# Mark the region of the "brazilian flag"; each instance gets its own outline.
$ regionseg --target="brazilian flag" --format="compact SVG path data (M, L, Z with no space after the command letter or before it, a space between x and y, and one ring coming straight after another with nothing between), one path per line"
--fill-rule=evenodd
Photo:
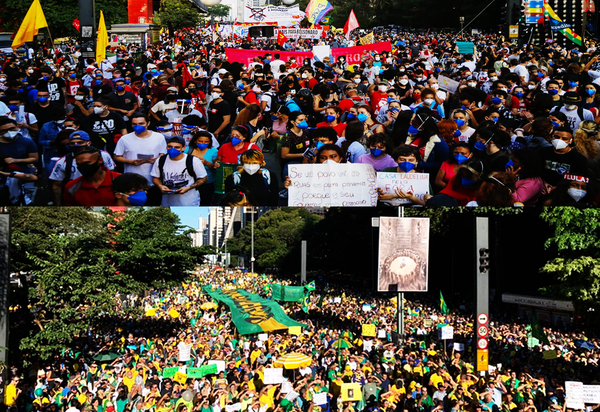
M302 310L306 313L308 313L309 307L309 300L310 292L308 291L306 291L304 295L304 296L302 304Z
M548 345L550 344L548 339L546 335L538 321L536 317L532 316L531 317L531 335L532 337L537 339L544 344Z
M449 314L449 310L447 306L441 291L440 289L440 310L443 315Z
M316 288L315 282L314 280L312 281L306 285L305 284L305 288L309 291L314 291Z

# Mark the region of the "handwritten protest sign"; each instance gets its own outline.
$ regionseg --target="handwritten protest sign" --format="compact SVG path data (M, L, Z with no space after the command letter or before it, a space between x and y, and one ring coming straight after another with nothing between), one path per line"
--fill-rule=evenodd
M173 379L176 382L183 384L185 384L188 376L185 374L177 371Z
M313 395L313 403L316 405L326 405L327 403L327 392L321 392L323 393L318 393Z
M264 383L265 385L274 384L278 384L283 383L284 379L283 378L283 369L281 368L265 368L264 371Z
M457 91L459 84L459 82L444 76L438 76L438 81L439 87L443 90L445 90L453 94Z
M163 369L162 375L164 379L170 378L174 377L176 373L177 373L179 368L177 367L171 367Z
M600 404L600 385L583 385L583 401L588 404Z
M316 164L312 165L306 164L290 165L288 174L292 184L289 190L288 206L315 206L319 207L340 206L358 206L375 207L377 202L376 183L376 175L372 166L365 164L344 164L333 163L329 164Z
M394 194L397 188L406 193L411 193L421 200L423 200L424 196L429 193L429 174L425 173L397 173L377 172L377 188L387 194ZM408 199L397 198L397 199L386 200L383 202L393 205L411 204L413 202Z
M584 386L582 382L565 381L565 388L567 401L566 404L567 408L576 409L584 409Z

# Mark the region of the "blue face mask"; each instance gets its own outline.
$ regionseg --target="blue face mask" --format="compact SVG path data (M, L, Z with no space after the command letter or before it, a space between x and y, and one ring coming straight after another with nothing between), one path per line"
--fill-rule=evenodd
M136 134L140 134L146 131L146 127L139 125L136 125L132 126L133 129Z
M104 82L101 80L96 80L95 83L96 85L100 85Z
M117 86L116 89L116 91L120 92L125 90L125 87L123 86Z
M411 124L408 129L408 133L412 135L415 135L420 131Z
M442 72L441 71L441 69L439 68L435 68L435 72L438 73Z
M505 169L509 169L507 168L513 167L515 166L513 162L511 161L513 160L510 160L506 163L505 168Z
M133 206L144 206L147 200L147 193L144 191L140 191L128 196L128 199L129 203Z
M336 116L332 115L327 115L327 119L326 117L327 122L331 123L332 122L336 120Z
M455 121L457 124L459 128L463 126L465 123L465 121L461 119L455 119Z
M10 105L9 108L9 109L11 112L15 112L19 110L19 106L14 105Z
M548 92L551 95L557 95L559 91L556 89L549 89Z
M398 166L401 171L405 173L408 173L414 169L415 167L414 163L408 162L402 162L398 163Z
M271 115L271 120L274 121L278 120L277 116L275 115Z
M460 137L462 133L461 134L460 130L456 130L453 134L453 137Z
M232 137L231 142L232 145L235 146L236 146L242 142L242 140L236 137Z
M590 96L593 96L596 92L595 90L591 89L586 89L586 94Z
M49 80L49 76L44 76L43 75L42 80L47 81Z
M297 125L298 128L303 129L307 129L308 127L308 122L307 124L306 120L302 120L304 121L299 122Z
M388 96L387 101L388 104L395 100L396 99L394 99L390 97L389 98Z
M568 84L570 88L577 87L578 83L576 82L568 82Z
M474 184L478 182L475 180L468 179L464 177L461 177L461 181L462 185L466 187Z
M208 144L204 143L200 144L197 145L200 150L205 150L208 146Z
M495 121L493 122L498 122L499 120L499 118L492 118L489 120Z
M71 74L68 76L72 79L74 79L78 76L75 74Z
M455 161L456 160L459 165L461 164L469 158L461 154L457 154L455 155L454 156Z
M347 118L347 120L352 120L356 119L356 115L352 113L348 113Z
M125 82L128 86L131 82L130 80L125 80Z
M372 148L371 147L370 152L373 157L377 157L381 156L384 152L384 151L378 148Z
M181 153L182 152L175 148L171 148L167 150L167 153L170 158L173 159L180 155Z
M488 144L478 141L474 144L474 148L477 150L482 151L486 149L487 145Z
M318 141L316 144L316 149L318 150L325 145L325 143Z
M554 127L557 128L561 126L560 124L554 121L551 121Z
M523 92L518 92L514 94L516 95L515 96L519 98L521 98L525 95L524 94Z
M43 96L38 98L38 102L42 103L42 104L47 102L48 101L48 97Z
M469 107L463 105L462 107L461 105L461 109L464 110L469 110Z
M360 122L365 122L367 119L368 118L366 114L362 113L359 113L357 117Z
M501 103L502 103L502 99L498 97L494 97L493 99L492 97L492 104L497 105Z

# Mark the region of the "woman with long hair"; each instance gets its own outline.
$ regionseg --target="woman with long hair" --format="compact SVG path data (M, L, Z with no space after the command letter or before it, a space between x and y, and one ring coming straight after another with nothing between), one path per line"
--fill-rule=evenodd
M580 123L578 128L575 131L573 135L575 148L591 162L598 159L600 151L600 142L597 140L600 127L595 121L587 120Z
M259 105L254 103L247 106L241 110L235 119L233 126L237 126L242 125L247 127L249 131L250 135L250 142L255 143L261 136L265 136L265 129L258 131L258 122L260 121L261 113L261 109Z

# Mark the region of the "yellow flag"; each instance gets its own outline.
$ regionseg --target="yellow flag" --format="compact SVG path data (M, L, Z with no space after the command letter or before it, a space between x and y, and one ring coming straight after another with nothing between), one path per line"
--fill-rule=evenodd
M100 11L100 17L97 35L96 54L96 62L99 63L105 60L106 56L106 49L109 44L109 40L105 23L104 17L102 11Z
M33 41L34 37L38 34L38 30L44 27L48 27L43 11L40 4L39 0L34 0L29 9L20 27L15 36L12 44L12 48L15 49L27 42Z

